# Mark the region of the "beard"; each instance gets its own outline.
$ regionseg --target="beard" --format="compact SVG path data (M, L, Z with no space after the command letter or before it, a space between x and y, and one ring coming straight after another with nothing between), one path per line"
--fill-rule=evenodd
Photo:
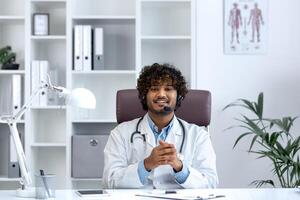
M152 105L153 104L148 104L148 111L149 111L157 115L164 116L166 116L173 112L174 112L175 108L175 105L169 105L171 106L167 105L167 104L159 109L154 109ZM155 103L158 103L156 102L162 99L158 99L153 101Z

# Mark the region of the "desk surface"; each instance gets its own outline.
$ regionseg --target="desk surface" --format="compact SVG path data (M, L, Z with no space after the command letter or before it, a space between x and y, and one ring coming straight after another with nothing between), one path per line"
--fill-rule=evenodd
M217 200L293 200L300 199L300 189L195 189L191 190L187 189L188 190L177 190L177 195L192 197L200 196L204 197L210 194L219 195L225 195L225 198L217 198ZM125 200L130 199L155 200L154 198L136 197L135 194L143 194L158 195L159 191L141 190L106 190L111 194L110 197L96 198L97 200L104 199L121 199ZM76 194L74 190L56 190L56 200L60 200L83 199ZM0 199L11 200L31 200L27 198L16 198L14 190L0 190Z

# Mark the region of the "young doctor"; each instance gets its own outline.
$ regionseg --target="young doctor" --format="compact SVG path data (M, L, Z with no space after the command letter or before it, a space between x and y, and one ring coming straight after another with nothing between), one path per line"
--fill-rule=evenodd
M148 111L144 117L119 124L114 130L112 130L104 151L104 162L103 183L105 188L148 188L165 189L188 188L215 188L218 182L215 154L211 143L209 134L204 127L200 127L194 124L190 124L181 119L176 118L174 111L179 107L187 92L186 82L180 71L168 64L161 65L156 63L151 66L145 66L140 74L137 85L140 100L144 109ZM133 134L138 127L139 134Z

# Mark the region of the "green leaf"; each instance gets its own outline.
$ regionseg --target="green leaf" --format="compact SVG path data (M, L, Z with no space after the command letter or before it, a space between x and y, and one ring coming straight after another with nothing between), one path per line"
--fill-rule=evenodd
M234 149L235 147L241 139L247 135L249 135L253 133L251 132L248 132L241 134L236 140L233 146Z
M262 186L265 185L269 184L270 185L274 187L275 187L275 185L273 181L274 180L256 180L252 182L251 181L250 185L255 185L257 188Z
M256 103L253 103L245 99L238 99L243 102L245 106L243 106L257 115L257 112L254 105Z
M262 96L264 96L262 92L261 92L258 97L258 103L256 105L257 114L260 120L261 119L263 118L263 101L264 97Z
M257 137L259 137L259 135L255 135L257 136L254 136L251 142L248 152L250 152L254 144L257 140Z

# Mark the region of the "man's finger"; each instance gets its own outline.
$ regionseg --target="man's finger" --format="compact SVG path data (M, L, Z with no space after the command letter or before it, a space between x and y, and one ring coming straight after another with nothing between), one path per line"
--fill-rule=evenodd
M174 147L174 144L168 143L162 140L159 140L159 142L160 146L167 147Z

